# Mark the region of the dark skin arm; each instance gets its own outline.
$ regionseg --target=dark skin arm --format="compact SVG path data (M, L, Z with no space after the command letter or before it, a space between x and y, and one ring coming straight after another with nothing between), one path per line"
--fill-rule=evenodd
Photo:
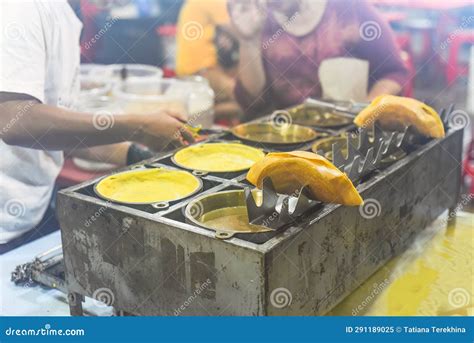
M262 58L261 44L260 43L263 24L265 19L263 2L260 0L244 1L234 0L228 2L228 8L234 30L239 41L239 51L240 55L238 76L243 86L250 95L257 96L261 93L265 86L266 82L266 78Z
M377 97L384 94L391 94L395 95L400 93L402 89L402 86L396 82L392 80L388 79L381 79L376 82L372 87L368 95L368 100L371 101L375 99Z
M0 137L7 144L23 146L28 148L54 150L73 150L78 148L90 147L128 141L135 141L143 144L156 151L162 150L168 146L179 146L185 141L190 142L194 141L191 133L185 128L184 123L187 119L185 115L165 111L154 114L116 115L108 114L101 117L90 113L80 113L43 104L28 95L2 92L0 96Z

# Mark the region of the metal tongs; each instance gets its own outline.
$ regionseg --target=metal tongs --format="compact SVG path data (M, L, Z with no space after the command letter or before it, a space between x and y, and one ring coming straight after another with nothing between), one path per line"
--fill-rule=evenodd
M304 101L306 105L325 108L330 110L333 112L338 112L342 116L353 119L360 111L369 105L368 103L362 103L350 101L347 106L338 105L334 103L318 99L308 98Z

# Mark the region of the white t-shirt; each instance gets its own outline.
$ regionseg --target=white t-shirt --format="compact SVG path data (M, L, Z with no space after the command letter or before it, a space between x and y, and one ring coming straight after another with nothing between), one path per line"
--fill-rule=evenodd
M0 0L0 92L10 92L28 94L45 104L56 106L71 107L79 92L78 74L80 59L79 37L82 25L66 0ZM28 108L19 108L17 115L7 126L0 129L0 243L4 243L35 227L41 220L49 204L55 180L63 164L63 153L59 151L46 151L7 145L1 139L1 135L14 125L21 125L17 122Z

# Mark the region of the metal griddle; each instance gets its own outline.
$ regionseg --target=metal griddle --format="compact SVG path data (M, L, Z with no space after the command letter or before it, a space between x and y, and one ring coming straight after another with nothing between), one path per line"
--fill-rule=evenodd
M112 306L121 313L137 315L263 315L321 315L332 308L390 259L404 251L414 237L445 210L456 206L461 182L461 168L462 130L450 129L443 139L425 141L409 152L407 156L382 170L372 170L359 178L358 189L364 199L375 200L380 210L376 215L362 216L362 208L323 204L312 207L282 229L260 240L253 241L250 236L238 236L225 240L217 239L212 231L186 223L183 210L192 198L170 204L165 210L146 206L128 206L107 202L97 197L93 191L96 179L62 190L58 199L58 217L61 225L65 271L71 314L82 315L81 301L85 295L89 297L104 289L113 294ZM225 190L244 189L250 185L245 181L245 173L213 174L202 175L203 189L197 196ZM163 165L173 168L171 153L145 162L144 165ZM354 160L348 161L336 153L336 161L349 175L354 169ZM282 306L275 300L275 293L283 289L290 300ZM209 141L236 140L227 132L208 137ZM311 143L290 149L310 150ZM366 168L358 164L357 170L361 172ZM278 147L270 147L266 150L279 151Z

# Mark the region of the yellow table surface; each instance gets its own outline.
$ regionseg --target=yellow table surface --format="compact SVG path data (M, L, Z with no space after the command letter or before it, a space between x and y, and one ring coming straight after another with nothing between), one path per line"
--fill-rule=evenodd
M380 269L355 291L345 299L327 315L357 315L380 316L446 316L453 315L474 316L474 264L473 260L474 248L474 214L463 212L458 212L455 222L446 227L446 218L440 218L416 238L411 246L405 253L393 259Z

